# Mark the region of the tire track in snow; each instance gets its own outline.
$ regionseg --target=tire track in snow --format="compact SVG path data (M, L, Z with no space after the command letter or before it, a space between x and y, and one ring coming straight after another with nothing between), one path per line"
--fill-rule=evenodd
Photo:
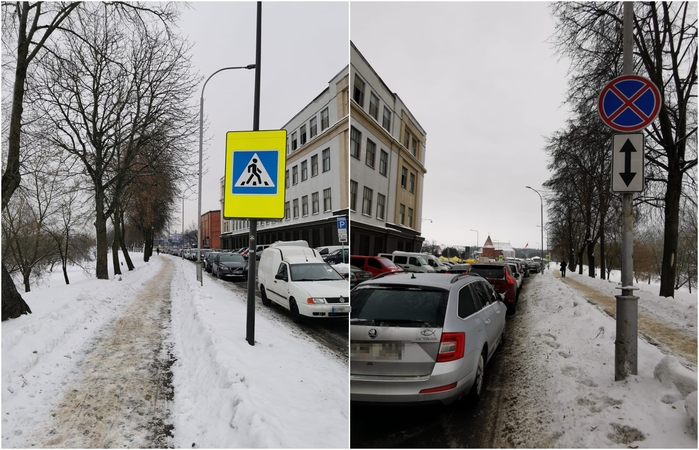
M170 285L174 271L173 263L165 258L162 268L144 287L120 317L98 339L81 366L81 371L65 391L63 398L52 413L45 429L34 432L26 447L97 448L143 448L171 446L171 421L169 417L169 404L172 400L168 354L165 338L170 325Z

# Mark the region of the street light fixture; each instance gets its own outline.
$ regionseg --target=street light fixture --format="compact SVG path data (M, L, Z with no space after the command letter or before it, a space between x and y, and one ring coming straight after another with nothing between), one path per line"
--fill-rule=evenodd
M207 78L203 85L200 99L200 103L199 152L198 194L198 236L197 259L197 278L203 286L203 280L201 264L201 247L202 243L201 238L201 217L202 187L202 171L203 149L203 122L204 100L204 93L206 85L212 77L218 73L226 70L245 69L249 70L257 68L255 64L250 64L246 66L226 67L216 71Z
M544 228L543 227L544 222L543 219L543 199L540 193L535 189L529 186L524 186L527 188L534 191L535 192L539 195L541 203L541 255L542 265L544 260L544 256L543 241L544 243L543 232Z

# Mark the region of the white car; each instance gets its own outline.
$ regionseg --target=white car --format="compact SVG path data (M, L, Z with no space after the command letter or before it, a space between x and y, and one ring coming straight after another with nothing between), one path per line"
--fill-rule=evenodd
M349 281L324 261L316 250L300 245L287 246L282 243L275 243L266 249L261 255L258 273L258 281L263 305L269 306L274 302L288 309L293 320L297 322L304 317L319 318L348 317L350 311L349 298Z

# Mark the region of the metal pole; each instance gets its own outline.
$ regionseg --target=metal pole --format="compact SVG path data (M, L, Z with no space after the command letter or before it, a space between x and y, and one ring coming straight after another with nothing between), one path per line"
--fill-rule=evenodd
M180 239L181 245L181 259L184 259L184 194L183 192L182 199L182 228L181 241Z
M530 189L537 193L539 195L541 203L541 244L540 242L541 248L541 263L542 271L543 273L544 263L544 243L543 222L544 224L543 217L543 213L544 209L543 204L543 198L539 192L535 189L530 187L531 186L526 186L526 188Z
M255 341L254 337L255 325L255 294L256 250L257 219L250 219L250 225L248 262L248 286L247 309L247 318L246 339L250 346L254 346ZM262 16L262 3L258 0L257 5L256 55L255 86L254 100L253 131L259 131L260 90L261 66L261 38Z
M470 231L473 231L477 233L477 243L476 247L475 252L477 252L479 245L479 232L476 230L470 229ZM473 255L473 252L472 253Z
M247 66L226 67L216 71L207 78L203 85L200 98L200 110L199 133L199 162L198 185L198 236L197 259L197 280L200 281L203 287L203 280L201 262L201 249L202 245L201 228L201 213L202 191L202 172L203 150L203 129L204 95L205 87L211 78L218 73L226 70L243 69L254 69L255 65L252 64Z
M638 297L633 295L633 193L626 193L622 194L623 210L622 235L622 248L621 295L616 295L616 305L617 311L616 320L615 363L615 381L625 380L629 374L637 375L638 371L637 363L638 357L637 347L638 343ZM623 75L633 74L633 2L625 2L623 17Z

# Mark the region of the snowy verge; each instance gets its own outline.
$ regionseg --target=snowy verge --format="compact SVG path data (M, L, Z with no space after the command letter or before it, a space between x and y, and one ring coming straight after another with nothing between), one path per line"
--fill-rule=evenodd
M312 341L286 325L257 314L255 321L255 345L251 347L246 340L246 326L247 310L246 299L205 278L203 287L197 282L193 264L176 261L177 269L171 290L172 308L172 331L177 362L173 365L175 446L179 448L203 447L212 448L260 447L285 448L347 448L349 444L348 370L346 365Z

